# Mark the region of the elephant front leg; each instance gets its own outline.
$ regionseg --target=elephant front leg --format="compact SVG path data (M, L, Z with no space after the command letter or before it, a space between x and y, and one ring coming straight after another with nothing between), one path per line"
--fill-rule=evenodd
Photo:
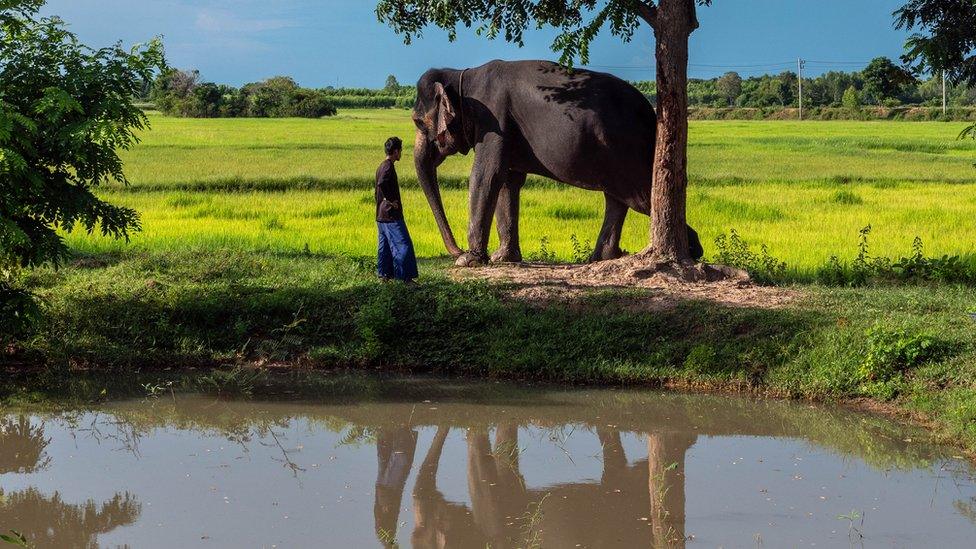
M604 222L593 253L590 258L590 262L595 262L616 259L627 254L619 247L622 231L628 208L626 204L605 194L606 209Z
M526 173L510 172L506 184L500 189L495 215L497 231L499 236L500 247L491 255L491 263L518 263L522 261L519 236L519 221L520 191L526 180Z
M500 136L492 136L487 138L476 147L476 159L469 183L469 219L468 242L469 251L457 259L456 265L461 267L483 265L488 262L487 249L493 214L496 208L500 191L506 182L508 173L504 163Z

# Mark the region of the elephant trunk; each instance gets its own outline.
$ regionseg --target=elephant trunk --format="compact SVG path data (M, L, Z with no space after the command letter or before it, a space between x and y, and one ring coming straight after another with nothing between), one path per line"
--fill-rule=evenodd
M458 246L446 216L441 196L437 175L437 167L442 160L441 156L434 146L429 145L423 134L418 132L415 143L414 157L419 182L425 194L447 250L455 258L460 256L463 252Z

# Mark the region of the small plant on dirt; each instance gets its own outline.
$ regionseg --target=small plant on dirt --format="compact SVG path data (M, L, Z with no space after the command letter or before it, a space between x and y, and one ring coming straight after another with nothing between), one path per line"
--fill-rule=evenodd
M787 264L770 255L766 244L761 245L759 253L752 251L748 243L739 236L736 230L732 229L729 235L721 234L714 240L718 252L714 260L717 263L746 270L758 283L772 283L784 279L787 268Z
M230 370L216 370L206 375L200 377L197 381L197 387L201 392L223 396L253 396L254 388L266 379L265 371L237 366Z
M527 259L532 262L555 263L557 260L555 252L549 249L549 238L545 236L540 239L540 245L538 250L527 255Z
M572 263L577 264L583 264L588 262L592 251L592 243L588 240L584 241L581 243L575 233L570 236L573 251L572 256Z

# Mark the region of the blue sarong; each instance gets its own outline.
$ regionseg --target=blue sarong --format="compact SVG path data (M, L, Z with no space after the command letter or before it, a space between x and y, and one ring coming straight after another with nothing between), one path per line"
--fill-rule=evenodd
M413 244L404 220L389 222L378 222L378 250L377 273L380 278L393 278L404 281L416 279L419 275Z

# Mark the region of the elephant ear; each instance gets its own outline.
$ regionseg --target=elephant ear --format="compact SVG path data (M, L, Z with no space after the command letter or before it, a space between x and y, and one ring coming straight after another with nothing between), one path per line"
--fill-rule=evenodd
M435 84L435 96L439 105L436 123L437 140L440 145L444 145L447 141L448 137L448 127L455 117L455 112L444 86L439 82Z

